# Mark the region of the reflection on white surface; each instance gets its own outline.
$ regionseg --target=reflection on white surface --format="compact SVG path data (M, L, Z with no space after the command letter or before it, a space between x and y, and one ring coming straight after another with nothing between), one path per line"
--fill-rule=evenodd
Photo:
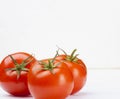
M120 82L120 70L111 70L113 69L105 70L95 70L89 69L88 72L88 77L87 82L86 84L80 92L74 95L67 97L67 99L120 99L120 84L119 86ZM0 99L32 99L34 98L30 96L28 97L14 97L8 94L1 89L0 90Z

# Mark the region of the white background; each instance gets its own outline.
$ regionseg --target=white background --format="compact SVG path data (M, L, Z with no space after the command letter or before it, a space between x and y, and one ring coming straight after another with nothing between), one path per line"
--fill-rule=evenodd
M120 93L119 95L120 85L119 87L120 82L119 75L120 75L120 71L116 69L100 69L94 70L89 68L120 68L120 0L0 0L0 61L7 55L15 52L24 51L35 55L37 59L41 59L50 57L54 56L57 49L56 45L57 45L69 53L75 48L79 49L78 50L79 56L85 63L88 68L88 77L87 82L84 88L76 95L68 97L67 99L120 99ZM0 99L34 99L31 97L14 97L10 95L0 88Z
M116 68L120 67L120 61L119 63L120 55L120 38L119 40L120 34L120 0L0 0L0 61L7 55L15 52L22 51L35 54L35 56L39 59L50 57L53 57L57 49L56 45L57 45L65 50L69 53L75 48L79 49L78 50L79 56L86 64L88 68L112 68L110 67Z

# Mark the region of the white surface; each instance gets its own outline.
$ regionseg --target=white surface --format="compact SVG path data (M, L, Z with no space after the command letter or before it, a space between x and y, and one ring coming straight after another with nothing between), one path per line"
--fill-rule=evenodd
M79 52L80 56L86 63L88 67L120 67L120 61L119 63L120 55L120 18L120 0L0 0L0 51L1 49L0 56L0 61L7 55L19 51L25 51L30 53L34 53L38 58L48 57L52 57L56 49L56 45L60 46L60 47L69 52L75 48L77 48Z
M78 93L72 96L70 96L66 99L120 99L120 70L112 70L108 69L110 70L88 70L88 79L86 84L84 88ZM11 96L5 92L1 89L0 90L0 99L34 99L31 97L15 97Z

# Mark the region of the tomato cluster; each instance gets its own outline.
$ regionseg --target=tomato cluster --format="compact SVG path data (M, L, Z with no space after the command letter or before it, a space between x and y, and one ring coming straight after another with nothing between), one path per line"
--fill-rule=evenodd
M0 68L0 84L1 86L4 90L12 95L17 96L26 96L31 95L36 99L64 99L68 96L76 93L81 90L85 83L87 78L87 69L83 61L77 57L78 55L77 53L75 56L76 49L69 55L67 55L67 53L61 49L64 53L64 54L59 55L57 50L57 53L54 58L50 58L46 59L38 60L33 56L29 54L24 52L20 52L8 55L1 61Z

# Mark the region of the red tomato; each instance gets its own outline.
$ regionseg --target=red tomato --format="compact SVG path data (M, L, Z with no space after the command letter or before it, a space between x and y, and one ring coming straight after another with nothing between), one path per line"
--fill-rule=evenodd
M43 61L42 62L42 63L37 62L34 64L33 65L30 69L29 73L28 74L28 84L30 91L32 95L35 99L65 99L72 91L74 82L73 81L73 77L70 71L66 65L67 64L61 63L55 60L54 62L51 60L45 60Z
M65 65L66 63L68 67L72 73L74 80L74 87L71 94L73 94L81 90L81 87L82 89L84 85L85 85L87 77L87 69L85 65L81 59L77 58L78 55L73 56L75 55L74 54L76 50L76 48L72 53L71 55L67 55L65 52L65 55L59 55L55 58L65 63Z
M15 53L7 56L2 60L0 67L0 84L3 89L7 92L13 95L18 96L25 96L30 95L29 88L28 90L27 78L28 70L35 61L35 58L29 54L27 53L21 52L17 52L19 53Z

